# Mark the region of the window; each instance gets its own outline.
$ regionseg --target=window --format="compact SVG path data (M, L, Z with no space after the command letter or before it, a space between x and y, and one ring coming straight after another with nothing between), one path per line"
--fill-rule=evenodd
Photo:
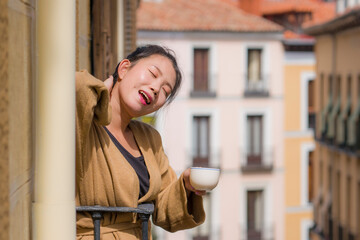
M206 214L205 222L199 226L195 228L194 227L193 236L192 240L208 240L211 232L211 193L209 192L207 192L207 194L203 196L203 202L204 210Z
M308 202L311 203L313 199L314 195L313 194L313 184L314 186L313 177L313 170L314 172L313 165L314 167L313 160L313 155L314 157L313 151L309 151L311 152L308 152Z
M348 126L347 122L349 118L351 115L351 98L352 80L351 75L349 75L347 81L347 96L348 96L346 108L345 109L345 113L343 114L344 118L343 122L342 123L344 127L344 138L342 143L344 143L347 141L348 135Z
M315 114L314 93L314 82L315 81L311 80L309 81L308 82L308 127L314 130L315 128Z
M248 80L250 83L254 83L254 84L260 81L261 81L261 60L262 50L260 49L248 49Z
M334 142L336 141L338 129L339 127L337 123L337 120L340 113L341 107L341 76L339 75L336 79L334 93L334 105L331 113L330 114L330 118L332 122L330 127L329 130L333 129L331 130L333 131L332 135L334 138Z
M193 166L206 167L210 166L209 165L209 154L210 130L209 125L210 127L210 117L208 116L194 116L193 118L194 134L194 140L193 147L194 145L193 156Z
M199 48L195 48L194 51L194 87L193 85L194 92L209 92L209 78L208 74L209 54L209 49L204 48L204 49Z
M262 144L263 140L263 116L258 116L254 115L256 116L247 116L247 127L246 125L247 133L247 164L250 165L261 165L262 163L262 154L263 148Z
M267 84L264 78L262 62L263 62L263 50L260 48L251 48L247 49L247 73L246 77L245 96L268 96L269 94L267 87Z
M264 213L264 209L263 190L257 190L255 191L247 191L247 239L250 240L260 240L263 238L261 238L263 227Z

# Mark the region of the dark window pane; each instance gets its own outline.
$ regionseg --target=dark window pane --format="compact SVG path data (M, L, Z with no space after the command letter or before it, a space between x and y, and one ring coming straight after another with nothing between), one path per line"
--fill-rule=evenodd
M196 116L193 118L194 130L194 143L193 162L193 166L200 166L205 167L209 166L209 144L210 134L209 130L210 118L209 116Z
M208 56L209 50L207 49L194 49L194 91L206 92L209 90L208 81Z
M262 127L263 129L263 123L262 116L248 116L247 119L247 157L248 165L261 165L262 159L263 145L262 147L263 137L263 133Z
M261 235L263 227L264 211L263 192L264 191L261 190L257 191L248 191L247 194L247 230L248 240L261 240Z

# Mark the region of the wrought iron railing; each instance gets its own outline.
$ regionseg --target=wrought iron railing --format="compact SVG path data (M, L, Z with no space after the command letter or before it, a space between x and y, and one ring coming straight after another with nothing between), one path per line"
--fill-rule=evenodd
M273 240L275 239L274 232L274 228L271 223L270 225L261 227L258 229L257 230L253 229L249 229L246 227L242 227L241 230L241 235L240 240Z
M208 75L207 84L207 89L196 89L193 84L192 88L190 92L190 97L199 98L212 98L216 97L216 82L218 78L217 74L210 74ZM194 74L191 74L190 77L193 81L194 84L196 80Z
M240 162L241 166L241 170L245 172L269 171L273 170L274 164L274 151L273 147L264 147L258 154L250 153L250 152L245 150L245 149L240 148L240 154L241 158Z
M244 96L249 97L257 97L255 96L268 97L269 95L269 86L270 88L269 80L269 76L267 75L261 75L259 79L255 81L250 79L248 74L246 74L245 77L245 87Z
M151 203L142 203L137 208L125 207L108 207L96 205L94 206L77 206L76 209L77 212L87 212L91 214L93 220L94 226L94 240L100 240L100 225L103 214L107 212L116 213L137 213L141 221L142 235L142 240L148 240L148 223L150 216L154 211L154 205Z

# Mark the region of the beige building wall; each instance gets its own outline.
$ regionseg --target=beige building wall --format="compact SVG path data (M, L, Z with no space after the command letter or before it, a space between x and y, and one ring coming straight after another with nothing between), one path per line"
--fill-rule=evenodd
M90 50L91 44L91 29L90 24L91 26L90 17L90 0L76 0L77 4L76 5L76 12L77 10L76 19L76 71L86 69L90 72L92 71L91 66L91 54Z
M8 25L8 10L5 11L6 7L6 0L0 0L0 63L1 61L0 70L0 138L0 200L2 204L0 206L0 225L2 226L2 230L0 232L0 239L8 239L9 235L9 176L8 171L9 165L9 161L8 157L9 153L8 145L9 137L9 120L8 111L9 107L8 104L9 100L8 89L8 57L7 59L8 51L8 37L9 32Z
M5 226L0 234L1 239L30 239L31 214L30 211L31 203L31 199L33 168L32 145L33 141L32 128L32 115L33 109L32 105L34 76L34 54L35 24L35 1L31 0L26 1L12 0L6 1L2 0L0 10L2 16L0 21L1 29L1 65L0 71L1 77L1 103L0 114L1 122L0 126L1 132L0 137L1 141L1 166L0 171L2 187L0 188L2 201L0 213L1 225Z
M284 159L285 179L284 183L285 191L285 232L285 239L297 240L308 239L308 230L313 224L312 204L308 202L309 196L309 169L308 165L309 157L308 153L313 151L315 147L313 137L313 133L307 124L308 114L308 108L307 104L308 98L308 82L314 80L315 74L315 70L314 57L312 53L290 53L286 53L285 57L284 78L284 110L284 127L285 131L284 146ZM296 61L289 60L289 54Z

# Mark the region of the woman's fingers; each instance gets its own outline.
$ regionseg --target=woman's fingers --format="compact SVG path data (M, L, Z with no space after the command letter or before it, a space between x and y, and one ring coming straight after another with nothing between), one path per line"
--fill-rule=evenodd
M104 84L106 87L108 89L110 98L111 98L112 89L113 85L113 76L111 75L110 74L109 78L107 78L104 82Z
M190 180L190 168L189 168L185 170L183 174L184 180L184 182L186 190L194 192L197 195L202 196L206 194L206 191L202 190L197 190L191 185Z
M113 84L113 76L110 75L109 78L107 78L104 82L104 83L106 87L109 91L110 92L111 92Z

